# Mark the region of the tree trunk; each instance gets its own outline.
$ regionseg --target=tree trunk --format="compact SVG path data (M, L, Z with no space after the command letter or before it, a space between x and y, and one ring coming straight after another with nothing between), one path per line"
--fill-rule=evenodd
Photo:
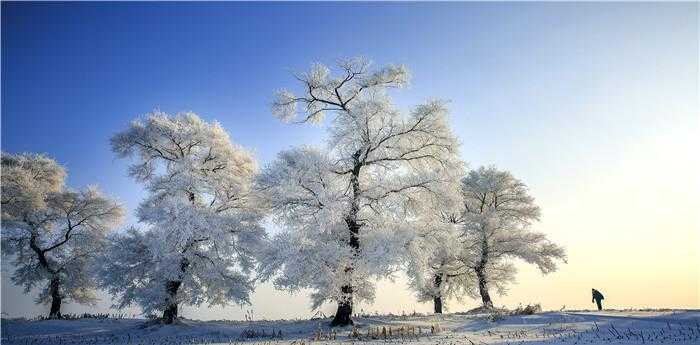
M353 305L352 286L343 286L341 290L346 297L346 299L338 302L338 307L335 316L331 323L331 327L341 326L345 326L354 324L351 318L352 314Z
M350 234L348 244L352 248L354 257L360 257L360 250L359 233L361 225L357 218L359 211L359 197L360 189L359 178L360 170L362 166L358 160L361 153L358 150L353 156L356 162L352 171L351 180L350 180L353 193L353 198L349 214L345 220ZM331 327L352 325L354 321L351 320L353 305L353 285L346 285L341 288L344 299L338 302L338 307L335 316L331 323ZM352 275L353 271L353 267L349 266L345 268L346 275Z
M49 287L52 299L51 303L51 307L49 315L49 319L57 319L61 318L61 314L60 310L62 301L62 298L60 292L60 279L56 276L50 281L50 285Z
M493 308L493 304L491 298L489 294L485 275L482 269L477 269L476 272L478 280L479 290L482 299L482 303L484 307L489 308Z
M435 296L433 300L434 304L434 313L437 314L442 314L443 312L443 304L441 295L436 297Z
M481 258L479 263L475 270L478 280L479 291L482 299L482 303L483 307L490 309L494 307L490 296L488 290L487 278L485 274L484 270L487 265L490 252L489 244L486 237L484 237L481 242Z
M178 307L177 294L182 282L181 280L175 281L168 281L165 286L167 294L165 304L165 308L163 312L163 316L162 321L166 324L172 324L178 316ZM180 262L180 277L178 278L182 279L186 271L190 264L188 258L182 258Z
M58 271L51 268L45 254L46 250L40 248L37 242L37 235L33 233L31 236L29 246L36 253L40 266L49 273L52 277L49 283L49 292L51 296L51 307L48 318L53 319L61 318L61 313L60 311L62 299L60 292L60 279L58 273Z
M168 294L166 301L166 306L163 312L162 320L164 324L172 324L178 316L178 311L177 292L181 284L181 281L168 281L166 284L166 290Z
M344 299L338 302L338 306L336 314L331 323L331 327L352 325L353 323L352 318L351 320L353 305L353 286L349 285L345 285L341 289L342 294L344 295ZM359 255L360 246L359 243L359 224L354 219L354 217L348 217L346 220L350 233L349 246L353 249L354 255ZM345 274L352 275L353 268L350 266L345 269Z
M435 274L434 279L434 287L436 290L436 294L433 299L434 305L434 313L437 314L442 314L443 310L443 302L440 289L442 282L442 276L439 274Z

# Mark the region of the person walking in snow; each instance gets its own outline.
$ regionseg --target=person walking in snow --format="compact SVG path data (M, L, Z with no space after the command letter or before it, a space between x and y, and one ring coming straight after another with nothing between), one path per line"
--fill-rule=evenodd
M592 291L592 302L596 302L598 310L601 311L602 309L602 302L601 302L604 298L603 294L601 293L597 290L593 288Z

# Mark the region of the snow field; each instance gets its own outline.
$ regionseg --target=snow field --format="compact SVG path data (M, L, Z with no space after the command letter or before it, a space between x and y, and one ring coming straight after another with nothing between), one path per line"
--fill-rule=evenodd
M181 320L178 324L165 326L141 319L95 319L35 321L2 319L2 344L33 345L95 345L118 344L152 345L161 344L175 345L234 344L329 344L353 343L372 344L404 344L427 345L450 344L457 345L506 344L695 344L700 344L700 311L677 311L673 312L549 312L525 316L512 316L495 322L489 321L487 314L467 315L454 314L419 316L385 316L356 318L356 327L333 328L327 327L331 319L259 321L209 321Z

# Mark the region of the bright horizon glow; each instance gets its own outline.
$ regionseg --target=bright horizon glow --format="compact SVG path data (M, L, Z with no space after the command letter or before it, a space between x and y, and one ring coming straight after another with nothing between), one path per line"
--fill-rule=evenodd
M539 303L548 310L593 308L589 289L598 288L605 296L605 308L700 308L700 166L697 150L700 144L698 3L667 3L581 4L573 3L327 4L180 3L176 4L112 3L35 4L2 2L2 150L9 152L44 152L68 167L68 184L74 188L97 183L103 191L124 201L132 224L133 212L143 196L140 186L125 176L127 163L109 152L108 137L125 127L130 120L157 107L169 113L192 110L205 119L219 121L236 143L254 151L261 167L271 161L279 150L302 144L324 144L323 127L284 125L270 115L269 105L276 89L295 86L291 72L303 70L315 60L330 64L338 57L364 55L380 64L403 63L413 74L410 88L391 94L404 110L429 98L449 99L453 129L462 142L462 158L472 167L494 164L526 182L542 211L542 221L532 227L567 249L569 260L557 272L544 276L534 267L518 264L517 281L506 296L493 295L495 306ZM256 318L308 318L314 314L304 293L292 295L263 283L252 297L253 306L182 308L184 317L204 319L242 319L246 310L253 310ZM417 303L400 273L395 282L380 281L374 305L357 305L356 312L430 312L432 305ZM48 310L9 282L10 266L3 264L1 309L4 316L32 316ZM65 304L65 312L110 312L108 298L93 307ZM479 305L475 299L447 302L447 312L467 310ZM326 304L321 311L331 316L336 306Z

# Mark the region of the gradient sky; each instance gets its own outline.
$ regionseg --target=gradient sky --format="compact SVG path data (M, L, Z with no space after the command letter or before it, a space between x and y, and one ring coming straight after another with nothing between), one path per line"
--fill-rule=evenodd
M143 196L142 189L125 175L127 163L109 152L108 137L127 126L129 121L155 108L171 113L192 110L208 120L219 120L236 142L254 150L263 166L279 151L299 144L323 144L324 128L283 124L270 116L269 105L275 89L296 86L290 72L305 70L312 61L331 63L338 57L363 55L380 64L401 63L412 69L412 86L392 94L403 110L432 97L450 100L451 121L462 142L462 157L473 167L494 163L527 183L543 211L542 221L533 227L568 249L569 262L557 272L543 277L535 268L519 265L518 282L505 297L495 297L496 305L540 302L545 309L590 308L590 287L601 289L609 307L699 307L700 223L698 64L698 4L602 3L454 3L446 4L204 3L35 4L2 2L2 150L9 152L45 152L67 166L69 186L78 187L94 184L124 202L134 223L133 211ZM305 292L290 296L266 284L259 287L249 307L184 308L185 317L208 319L242 318L245 310L253 310L256 318L308 317L312 314ZM431 310L430 304L417 304L400 274L394 282L382 280L375 304L358 306L358 310L400 313ZM12 268L4 261L2 273L2 314L14 316L46 313L48 306L37 306L7 279ZM67 312L105 311L110 302L107 296L96 308L66 305ZM471 309L479 303L469 299L448 302L448 311ZM322 309L327 314L334 312L331 304Z

